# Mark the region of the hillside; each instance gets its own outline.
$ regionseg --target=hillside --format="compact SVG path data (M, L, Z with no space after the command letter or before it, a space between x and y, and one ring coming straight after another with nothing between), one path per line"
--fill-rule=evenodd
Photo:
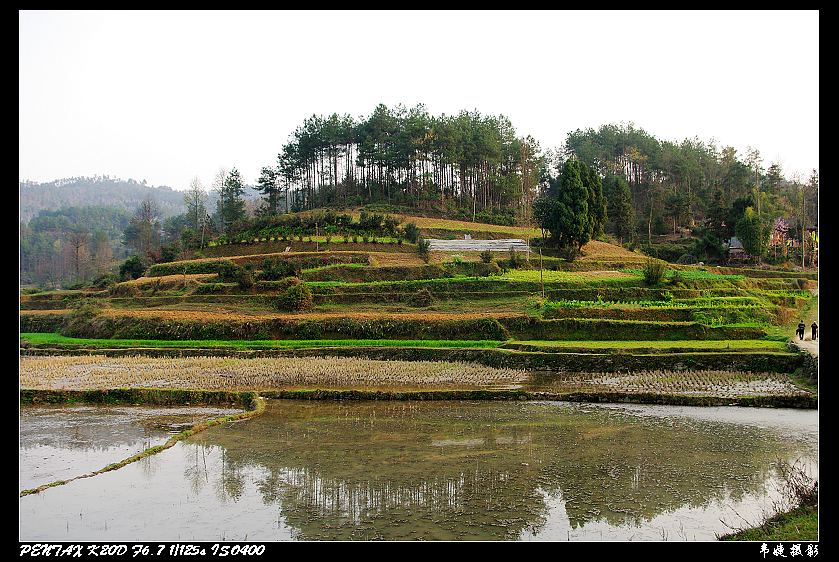
M813 404L815 398L789 374L805 372L800 354L788 351L780 335L783 326L814 298L808 289L816 285L815 273L666 266L661 282L644 282L645 256L602 242L590 242L576 262L545 256L541 261L499 252L486 263L477 255L434 252L424 261L413 244L387 239L366 242L319 238L309 241L268 239L254 243L230 243L209 248L202 258L153 265L141 278L103 290L47 292L21 296L22 345L29 354L87 354L173 356L237 356L260 375L228 374L222 380L212 365L180 375L173 367L171 384L191 386L201 379L203 388L440 389L508 388L493 370L448 378L404 371L381 378L342 380L339 372L303 379L265 372L258 357L338 357L346 360L475 362L496 369L519 369L512 387L553 396L620 393L632 401L654 399L674 403ZM438 221L424 225L427 230L463 229L456 221ZM492 225L469 225L476 231L492 232ZM149 384L142 374L135 384ZM97 358L80 361L95 366Z

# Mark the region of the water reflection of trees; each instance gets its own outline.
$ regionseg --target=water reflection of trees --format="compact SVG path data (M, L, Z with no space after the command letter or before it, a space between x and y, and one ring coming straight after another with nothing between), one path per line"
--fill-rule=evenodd
M234 500L241 496L247 467L258 467L261 475L255 483L266 505L278 505L288 525L299 530L301 538L516 538L524 529L539 530L549 514L544 495L561 497L572 528L602 519L613 525L637 524L685 506L702 507L714 502L761 492L773 462L786 447L768 431L743 425L637 418L604 411L574 412L547 404L375 403L344 404L284 402L271 404L264 415L244 423L202 433L193 442L220 447L224 454L222 475L215 475L217 491Z

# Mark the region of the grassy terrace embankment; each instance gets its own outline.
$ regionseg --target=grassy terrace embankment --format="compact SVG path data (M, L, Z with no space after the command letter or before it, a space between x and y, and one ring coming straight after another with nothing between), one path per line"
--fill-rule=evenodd
M497 254L483 264L476 252L455 256L435 251L425 264L412 244L337 244L333 241L325 248L278 241L216 246L204 258L155 265L141 278L102 290L51 292L21 295L22 355L62 354L80 359L99 353L104 366L125 356L186 360L230 356L232 361L304 361L331 356L336 361L403 362L404 377L396 386L424 392L438 389L439 384L417 375L422 362L478 365L482 368L524 370L532 375L515 385L548 385L551 396L586 393L642 395L646 393L708 399L745 400L763 393L800 400L805 369L801 355L787 350L780 336L790 319L813 302L808 288L816 284L812 274L671 266L660 283L646 284L642 275L646 257L603 242L590 242L575 263L544 255L540 272L538 258ZM312 292L312 304L301 312L281 308L281 296L299 284ZM358 388L373 391L361 380L329 382L344 391ZM440 391L463 390L464 381L448 381ZM559 373L564 377L535 381L534 372ZM675 373L637 380L625 376L653 372ZM240 383L232 372L219 388ZM321 383L317 378L302 385L306 391ZM377 393L385 384L369 375ZM731 373L727 377L695 373ZM482 390L492 382L477 381ZM514 229L492 230L511 235ZM291 382L279 381L284 392ZM283 252L287 243L295 251Z
M69 314L38 314L43 311L21 312L21 332L50 332L59 330L64 335L84 338L201 340L234 339L262 340L271 339L381 339L428 340L448 339L501 340L512 339L567 340L611 339L616 340L730 340L762 338L767 333L758 325L709 326L698 322L665 322L579 318L544 319L530 316L488 312L467 314L431 313L368 313L262 314L210 313L201 311L109 309L92 318L79 318Z

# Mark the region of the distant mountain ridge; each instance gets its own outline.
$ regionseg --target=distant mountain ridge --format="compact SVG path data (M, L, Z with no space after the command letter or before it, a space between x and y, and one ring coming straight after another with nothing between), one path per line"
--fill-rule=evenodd
M44 183L27 181L19 182L19 200L20 220L27 222L41 210L55 210L65 207L99 206L114 207L133 212L144 199L151 198L156 201L163 217L179 214L185 211L183 198L184 192L175 190L167 186L151 186L133 179L125 180L104 176L84 177L66 178Z
M55 210L67 207L99 206L120 208L133 213L144 199L150 198L156 201L163 218L180 214L185 212L184 191L178 191L168 186L151 186L133 179L125 180L103 176L65 178L46 182L19 181L19 201L20 221L27 222L42 210ZM217 194L209 189L207 205L211 212L215 209ZM251 186L246 186L244 197L248 199L258 197L259 193Z

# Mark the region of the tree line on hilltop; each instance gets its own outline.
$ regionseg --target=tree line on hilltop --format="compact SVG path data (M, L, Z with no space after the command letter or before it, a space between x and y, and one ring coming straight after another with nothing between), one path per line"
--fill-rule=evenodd
M263 166L252 190L236 168L219 170L207 191L199 178L193 179L187 192L161 191L132 202L133 212L84 206L46 211L21 224L21 280L56 285L88 280L108 268L104 264L134 253L142 264L177 259L221 236L228 239L272 225L284 228L287 222L270 219L290 212L384 204L396 209L479 222L541 226L545 235L544 244L560 247L571 257L590 239L611 235L617 242L655 253L663 236L691 238L690 252L705 260L723 260L723 242L738 234L755 258L766 256L771 226L777 217L787 220L790 238L806 245L805 234L818 218L818 175L815 169L808 178L785 177L778 161L766 165L756 148L741 156L734 148L694 138L678 142L662 140L631 124L612 124L570 132L561 148L543 151L533 137L519 135L507 117L462 111L456 115L431 116L423 105L412 107L378 105L369 116L356 118L348 115L311 116L293 131L273 162ZM101 178L82 183L86 194L104 187L106 192L146 187L142 183ZM49 198L62 187L56 181L38 196ZM31 199L37 190L21 185ZM79 202L91 201L87 194Z

